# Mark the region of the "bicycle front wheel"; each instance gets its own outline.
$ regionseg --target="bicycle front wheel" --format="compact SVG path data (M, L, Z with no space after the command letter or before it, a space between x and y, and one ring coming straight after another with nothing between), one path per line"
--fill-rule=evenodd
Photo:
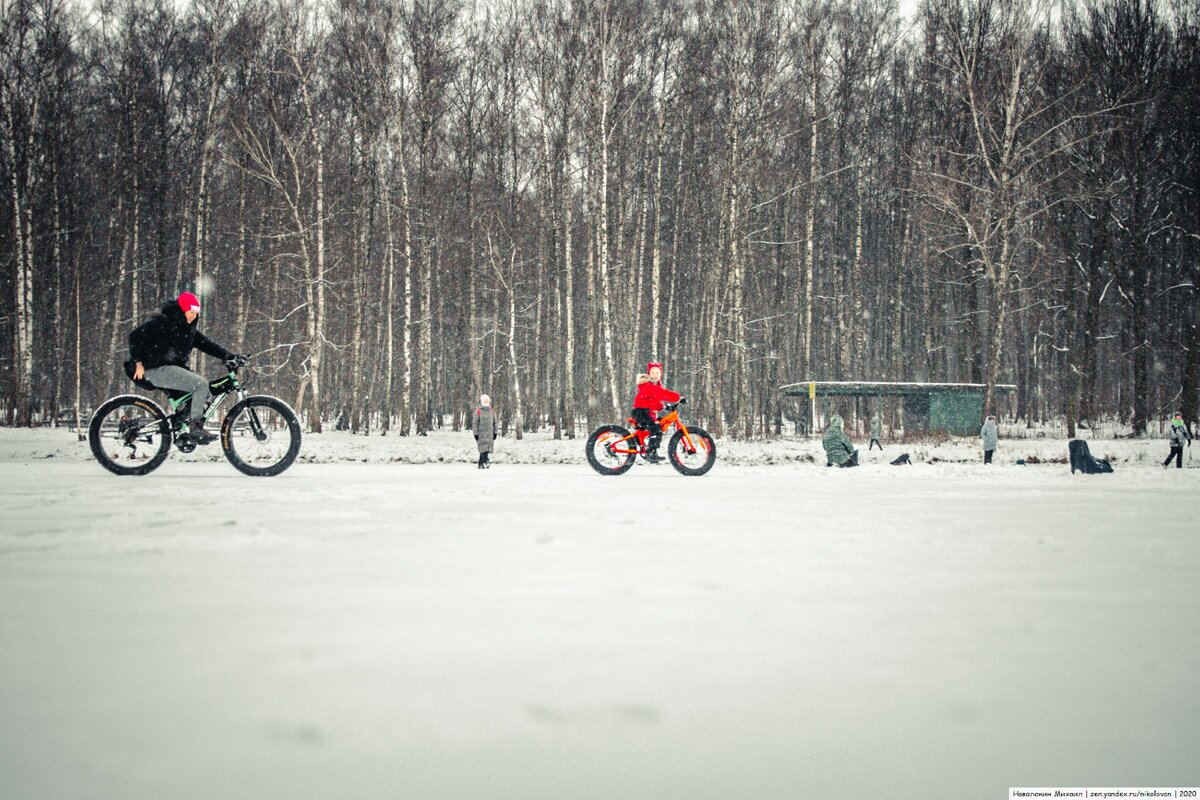
M637 441L630 438L629 430L617 425L606 425L598 428L590 435L586 443L586 455L588 463L601 475L613 476L625 473L633 466L636 456Z
M95 458L102 466L115 474L124 476L145 475L160 466L168 455L171 443L170 424L161 408L151 400L137 395L123 395L109 399L96 410L89 425L88 436L90 448Z
M687 476L701 476L708 472L716 462L716 447L711 435L702 429L691 426L685 439L683 430L677 430L669 440L668 455L671 464L680 473Z
M225 418L221 430L221 444L226 457L234 467L246 475L267 477L277 475L286 470L296 460L301 444L301 431L299 422L293 410L282 399L266 396L252 396L234 405Z

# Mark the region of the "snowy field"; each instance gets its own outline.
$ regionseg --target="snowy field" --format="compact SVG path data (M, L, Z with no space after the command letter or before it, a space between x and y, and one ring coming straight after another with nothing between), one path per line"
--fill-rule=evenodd
M1093 453L1117 458L1113 476L1072 476L1065 464L1014 465L1017 457L1066 458L1064 441L1003 442L994 468L979 465L974 441L888 447L887 459L904 450L923 463L896 469L879 458L857 470L830 470L809 461L819 449L811 442L719 443L720 460L708 477L684 479L665 465L601 479L582 462L582 441L501 440L493 470L475 470L464 433L405 439L307 436L301 462L277 479L242 477L215 450L171 459L151 477L123 479L105 473L68 431L0 431L0 798L194 799L492 798L1003 798L1009 786L1194 786L1200 782L1200 468L1163 471L1164 442L1092 442Z

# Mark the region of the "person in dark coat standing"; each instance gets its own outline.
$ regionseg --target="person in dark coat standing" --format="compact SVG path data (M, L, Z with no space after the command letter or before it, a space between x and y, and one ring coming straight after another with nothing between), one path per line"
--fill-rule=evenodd
M983 424L980 434L985 464L991 464L994 452L998 445L998 430L995 417L989 414Z
M1170 453L1162 465L1164 469L1168 468L1171 461L1175 460L1177 468L1182 468L1183 450L1185 443L1190 446L1192 437L1184 422L1182 413L1176 412L1170 423L1169 430Z
M211 340L196 328L201 306L194 293L182 292L175 301L167 302L158 314L133 330L129 335L130 360L125 364L126 372L135 382L145 380L155 387L193 393L189 412L191 417L189 434L199 445L215 441L216 436L205 432L203 413L211 397L208 380L187 368L187 363L193 349L223 360L238 358L235 354Z
M474 412L472 423L472 431L477 444L479 454L478 469L485 469L490 468L489 454L494 450L494 443L497 433L497 423L494 411L491 406L491 398L486 394L481 394L480 399L480 405Z

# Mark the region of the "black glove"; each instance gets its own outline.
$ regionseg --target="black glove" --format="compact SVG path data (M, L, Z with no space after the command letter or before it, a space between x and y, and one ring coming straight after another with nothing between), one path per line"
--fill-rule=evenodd
M225 361L226 366L231 369L239 368L248 365L248 357L241 354L234 354L227 358Z
M686 405L687 403L687 399L686 397L682 397L677 401L677 405Z
M477 434L473 434L473 436L476 442L478 442L478 438L479 438Z

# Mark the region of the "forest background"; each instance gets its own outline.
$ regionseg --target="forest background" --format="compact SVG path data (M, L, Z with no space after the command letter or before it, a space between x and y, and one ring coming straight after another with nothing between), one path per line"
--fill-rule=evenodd
M666 360L666 383L689 397L688 416L719 436L779 435L804 414L778 387L802 379L986 383L988 407L1011 419L1078 426L1113 420L1139 435L1177 408L1194 424L1200 412L1200 1L1097 0L1041 6L1022 0L924 0L906 17L889 0L270 0L96 0L0 0L0 413L8 424L35 424L86 409L129 385L121 369L128 331L183 289L203 295L202 329L215 340L255 357L254 388L293 401L313 432L332 424L366 434L460 428L482 391L494 396L506 429L569 435L624 415L646 360ZM1012 397L991 398L995 383L1016 383Z

